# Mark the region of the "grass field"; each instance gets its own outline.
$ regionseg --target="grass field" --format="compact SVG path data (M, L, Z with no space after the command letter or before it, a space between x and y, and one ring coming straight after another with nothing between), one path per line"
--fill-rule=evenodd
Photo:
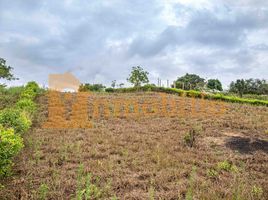
M42 128L42 123L48 119L48 96L39 96L39 115L34 119L32 130L23 135L26 146L17 158L14 168L14 175L1 181L0 199L189 199L268 199L268 107L226 103L227 109L223 115L207 114L204 109L197 115L191 115L192 98L169 96L175 98L178 105L183 105L176 115L148 115L135 118L123 116L93 118L93 128L87 129L48 129ZM103 99L154 98L158 95L154 93L139 93L135 94L109 94L91 95L92 99ZM66 118L71 115L72 97L64 103L67 105ZM209 106L212 101L206 100Z

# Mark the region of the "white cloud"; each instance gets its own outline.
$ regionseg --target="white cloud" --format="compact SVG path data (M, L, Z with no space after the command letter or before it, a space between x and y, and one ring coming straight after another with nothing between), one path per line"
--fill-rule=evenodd
M42 1L26 0L22 2L16 1L0 0L0 56L6 59L9 64L15 68L16 75L22 79L18 83L35 80L45 85L49 73L61 73L70 70L83 82L102 82L109 85L111 81L115 79L119 82L125 82L132 66L141 65L151 73L150 78L156 84L158 76L164 80L172 80L187 72L197 73L205 77L219 78L226 85L233 79L245 77L268 78L267 68L268 46L267 34L268 30L268 3L258 0L235 1L223 0L147 0L127 1L123 0L87 1L72 0L58 1Z

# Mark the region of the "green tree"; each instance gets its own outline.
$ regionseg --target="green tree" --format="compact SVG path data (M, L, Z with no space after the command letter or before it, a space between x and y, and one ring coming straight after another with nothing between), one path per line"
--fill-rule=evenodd
M13 77L15 76L11 73L11 72L13 68L9 66L6 64L6 60L5 60L2 58L0 58L0 79L13 80L17 79Z
M248 94L263 95L267 95L268 93L268 83L265 81L267 80L253 79L252 78L250 79L243 80L245 79L239 79L235 81L231 82L229 90L229 92L238 93L241 98L243 95L244 94Z
M205 83L205 79L195 74L191 74L185 73L187 74L183 76L178 78L175 83L175 87L181 89L189 90L194 89L199 89L203 87L204 87Z
M113 88L115 88L116 84L116 80L113 80L111 86Z
M131 73L127 79L127 81L134 85L134 87L138 87L142 85L143 84L149 83L148 75L149 73L141 68L140 66L135 66L137 67L132 67L132 69Z
M223 89L222 90L222 85L220 81L217 79L209 79L207 83L207 87L210 89L222 91Z
M247 85L245 80L243 79L240 79L236 80L236 82L231 82L230 86L230 90L228 91L238 93L240 97L243 97L243 95L247 90Z

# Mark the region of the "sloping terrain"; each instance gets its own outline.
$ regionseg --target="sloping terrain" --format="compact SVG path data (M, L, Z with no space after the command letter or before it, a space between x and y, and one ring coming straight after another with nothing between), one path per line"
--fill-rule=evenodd
M87 129L72 128L66 129L52 129L42 128L42 123L48 119L48 98L44 96L39 99L40 111L39 116L35 122L35 126L31 131L24 135L25 148L16 163L14 176L5 180L1 184L5 186L0 191L0 199L87 199L130 199L260 199L268 199L268 107L233 104L227 104L227 109L222 115L206 114L206 109L197 115L191 115L191 109L194 105L192 98L169 96L176 99L177 105L183 105L177 110L182 109L177 114L149 115L138 117L121 116L93 118L89 112L89 119L93 121L93 128ZM126 98L156 99L157 95L153 93L131 94L93 95L89 96L89 110L92 108L91 102L97 99L105 99L121 98L123 103ZM70 117L75 94L65 101L66 107L66 118Z

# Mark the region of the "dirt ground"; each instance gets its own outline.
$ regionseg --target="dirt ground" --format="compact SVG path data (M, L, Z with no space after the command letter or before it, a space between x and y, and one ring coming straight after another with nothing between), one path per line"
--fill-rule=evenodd
M136 118L116 117L93 119L94 127L90 129L42 129L41 125L48 117L47 109L48 101L46 97L41 97L39 101L40 107L40 112L36 119L35 125L30 132L24 135L25 147L23 151L16 160L14 168L14 176L1 181L0 199L112 199L264 199L268 199L268 107L233 104L229 104L226 113L222 115L188 115L188 108L191 104L191 98L175 97L179 104L184 105L185 113L177 116L147 116ZM128 97L137 98L154 97L155 94L120 94L115 95L123 99ZM105 95L96 95L91 98L105 98ZM189 145L189 137L192 141L192 145ZM70 102L65 102L70 107Z

